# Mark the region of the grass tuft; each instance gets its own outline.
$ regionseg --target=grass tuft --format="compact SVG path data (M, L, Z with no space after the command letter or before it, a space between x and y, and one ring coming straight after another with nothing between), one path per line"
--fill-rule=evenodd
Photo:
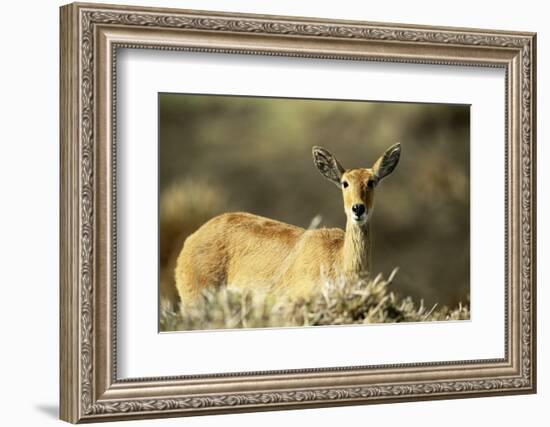
M185 310L175 311L168 306L161 307L160 326L162 331L221 329L334 325L459 320L466 320L470 318L469 306L461 304L454 308L433 306L427 308L422 301L418 305L410 297L400 298L389 288L396 275L397 269L386 279L380 274L374 278L352 282L341 280L335 283L325 282L318 293L307 299L291 300L282 298L276 299L273 295L226 289L216 291L205 289L196 305Z

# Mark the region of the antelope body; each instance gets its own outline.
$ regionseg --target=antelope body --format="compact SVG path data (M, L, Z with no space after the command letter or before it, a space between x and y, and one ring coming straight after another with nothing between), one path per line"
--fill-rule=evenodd
M369 272L370 246L369 224L374 204L374 189L379 182L393 171L398 162L401 149L400 144L395 144L386 151L371 168L345 170L331 153L320 147L313 147L314 162L321 174L341 188L347 220L345 231L337 228L306 229L248 213L239 212L222 214L208 221L187 238L178 258L175 273L176 286L183 306L192 304L205 287L218 288L225 286L229 288L271 293L292 298L306 297L320 287L323 282L364 277Z

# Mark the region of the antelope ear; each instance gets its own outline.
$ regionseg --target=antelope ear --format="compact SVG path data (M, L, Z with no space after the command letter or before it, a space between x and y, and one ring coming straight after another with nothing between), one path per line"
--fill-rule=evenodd
M323 176L335 184L340 188L340 181L341 177L345 170L340 164L334 156L327 150L323 148L315 145L312 149L313 158L316 166Z
M401 149L401 143L397 143L388 149L387 149L385 153L377 160L372 169L378 182L393 172L398 163L400 157Z

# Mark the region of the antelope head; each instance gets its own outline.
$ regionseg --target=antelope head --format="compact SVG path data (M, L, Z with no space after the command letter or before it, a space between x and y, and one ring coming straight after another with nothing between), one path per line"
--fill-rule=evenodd
M373 211L374 199L374 190L381 180L393 172L400 158L401 146L399 142L389 148L374 164L371 168L344 169L333 154L323 148L315 145L312 150L314 162L316 166L324 177L331 181L341 189L343 195L344 207L348 222L361 227L366 225Z

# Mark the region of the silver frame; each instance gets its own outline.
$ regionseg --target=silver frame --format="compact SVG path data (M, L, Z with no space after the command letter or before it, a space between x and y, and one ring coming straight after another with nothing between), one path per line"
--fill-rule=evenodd
M76 3L61 7L61 34L60 133L61 137L60 348L61 419L74 423L96 421L390 402L507 394L533 393L536 389L535 281L536 263L535 103L536 35L530 33L314 19ZM183 50L232 54L269 55L349 60L499 67L506 70L506 167L506 212L505 355L503 359L393 365L344 367L155 378L118 379L116 365L116 115L116 61L118 48Z

